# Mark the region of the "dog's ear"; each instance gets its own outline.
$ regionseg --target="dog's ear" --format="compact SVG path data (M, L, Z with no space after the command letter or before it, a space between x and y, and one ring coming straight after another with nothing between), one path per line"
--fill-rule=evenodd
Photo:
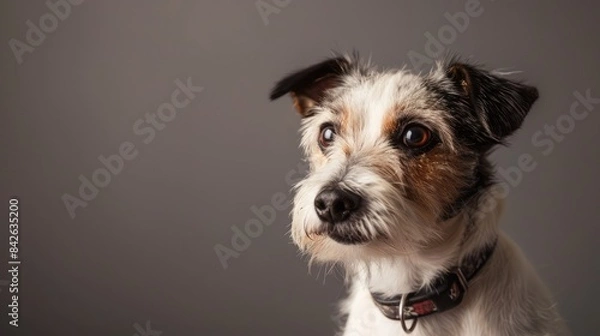
M469 105L472 112L485 125L481 125L487 130L489 140L494 144L502 143L503 139L515 132L521 125L528 112L538 97L538 90L534 87L510 80L480 69L476 66L455 62L449 64L445 69L446 74Z
M279 81L272 90L270 94L270 99L274 100L288 93L291 95L294 106L303 118L311 115L311 109L315 106L320 104L326 91L339 85L341 76L348 70L349 61L345 58L340 57L326 60L322 62L290 74Z

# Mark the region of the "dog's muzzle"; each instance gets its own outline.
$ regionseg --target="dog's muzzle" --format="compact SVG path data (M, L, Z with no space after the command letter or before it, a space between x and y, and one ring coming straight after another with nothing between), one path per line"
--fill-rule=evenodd
M319 218L326 227L325 231L329 237L338 242L344 244L357 244L367 242L369 239L362 234L358 229L360 213L364 202L362 197L356 193L339 187L327 187L320 191L315 198L314 205L315 210Z

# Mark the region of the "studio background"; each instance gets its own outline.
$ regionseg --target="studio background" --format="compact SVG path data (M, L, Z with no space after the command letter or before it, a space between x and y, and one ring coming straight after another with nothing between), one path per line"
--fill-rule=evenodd
M14 195L20 198L20 328L8 328L8 278L5 261L0 269L0 330L2 335L193 335L333 335L336 303L345 295L341 277L314 266L311 274L287 235L290 207L275 211L275 219L234 258L228 259L226 270L214 251L218 244L231 249L235 229L258 217L250 208L272 206L273 197L289 196L289 181L302 172L297 129L300 121L287 98L272 103L266 98L273 83L288 72L324 59L333 51L359 51L381 67L415 66L408 55L428 55L428 34L437 40L442 27L452 27L448 17L465 10L466 1L183 1L85 1L64 12L54 29L28 43L28 20L39 28L41 18L52 11L44 1L3 1L1 5L0 141L3 218L7 218L8 199ZM529 153L538 165L510 189L501 228L516 240L555 295L561 311L575 335L594 335L600 328L598 313L600 270L597 255L600 215L598 209L600 152L597 140L600 104L592 105L587 118L580 120L547 152L532 142L533 135L568 115L577 92L600 98L599 7L598 2L480 0L478 16L470 16L465 28L446 36L443 48L480 62L487 68L521 72L513 76L538 87L541 95L520 131L510 139L511 148L495 150L491 158L501 168L516 167L519 156ZM133 145L119 172L72 216L65 205L65 194L79 198L80 176L91 181L95 170L105 167L97 157L115 155L127 141ZM151 138L134 125L147 127L146 114L155 114L187 80L203 90L179 96L190 100ZM0 229L1 260L8 260L7 229ZM30 47L17 57L10 40L16 39Z

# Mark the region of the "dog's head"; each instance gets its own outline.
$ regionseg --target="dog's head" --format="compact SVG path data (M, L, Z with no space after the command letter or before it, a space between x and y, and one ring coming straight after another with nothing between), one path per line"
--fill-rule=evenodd
M415 252L445 238L448 229L444 224L458 213L469 197L488 186L491 178L485 157L490 149L518 129L538 95L535 88L511 81L471 65L453 61L441 62L427 75L416 75L404 70L379 71L355 58L341 57L328 60L291 74L277 83L271 94L271 100L290 93L295 107L302 117L302 146L311 168L308 176L296 186L291 233L294 242L304 251L323 261L352 260L391 248L406 252Z

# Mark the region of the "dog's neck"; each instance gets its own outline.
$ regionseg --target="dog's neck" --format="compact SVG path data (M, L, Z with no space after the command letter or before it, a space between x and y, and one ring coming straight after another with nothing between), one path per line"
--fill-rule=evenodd
M491 210L476 209L467 207L456 216L441 224L448 226L450 234L442 244L414 254L401 254L380 259L357 263L350 266L352 271L362 279L362 283L367 286L370 291L392 296L399 294L408 293L424 288L432 284L439 275L459 265L467 256L475 254L482 250L496 239L498 234L498 224L499 216L502 210L501 201L487 195L479 198L478 204L486 204L488 200L483 198L491 198L495 205Z

